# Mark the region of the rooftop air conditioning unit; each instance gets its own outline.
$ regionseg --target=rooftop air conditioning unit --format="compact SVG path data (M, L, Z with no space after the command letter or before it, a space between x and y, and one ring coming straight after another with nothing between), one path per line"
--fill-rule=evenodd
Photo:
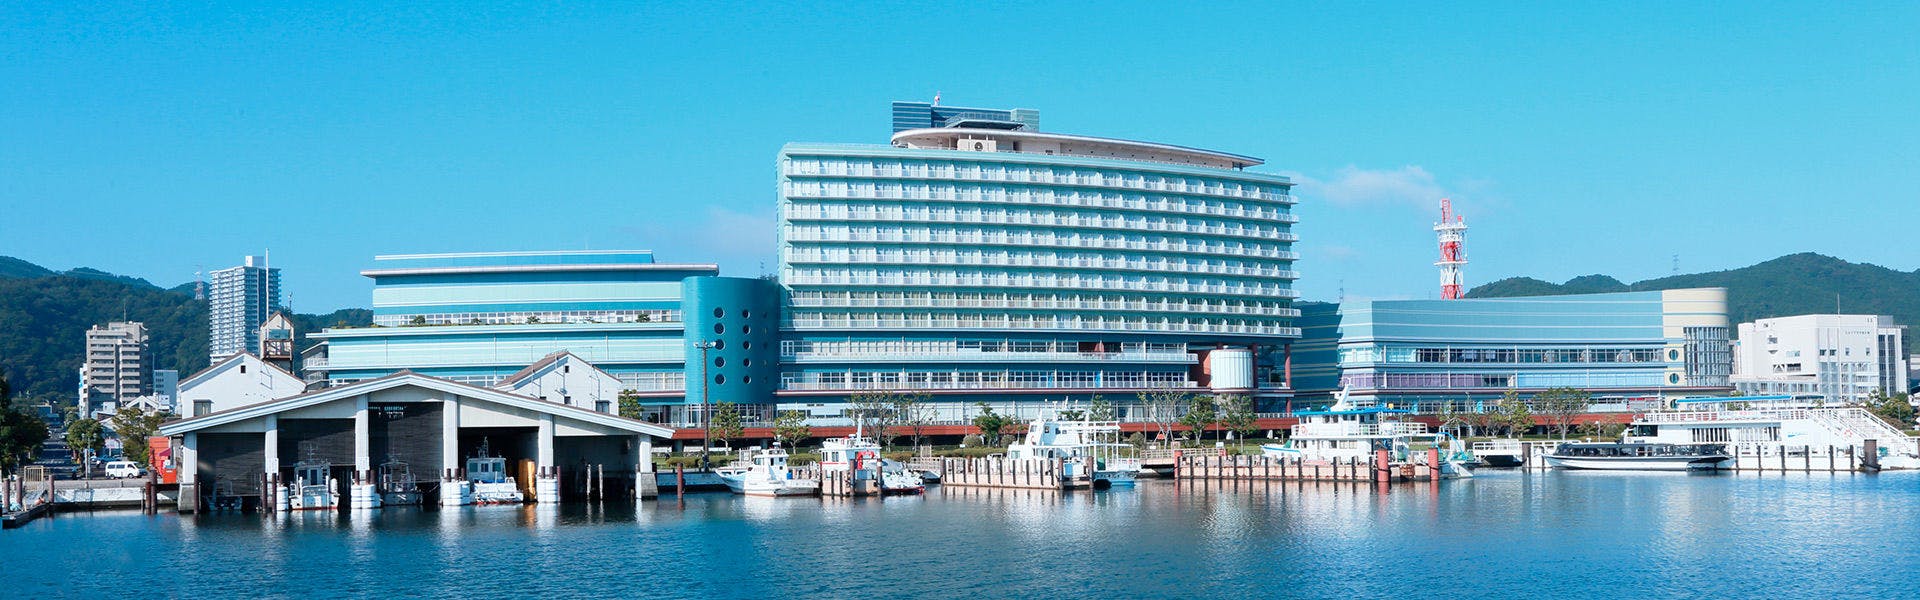
M957 146L958 150L988 152L997 152L997 141L990 139L961 139L957 141Z

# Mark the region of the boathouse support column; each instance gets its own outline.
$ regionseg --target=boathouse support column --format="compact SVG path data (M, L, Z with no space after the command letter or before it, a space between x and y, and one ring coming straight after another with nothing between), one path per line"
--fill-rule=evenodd
M644 434L634 435L635 462L634 466L635 478L634 494L636 499L647 499L658 498L658 486L652 459L652 437Z
M458 448L460 400L458 396L448 393L441 397L442 407L441 450L442 463L440 477L440 505L445 506L461 506L471 503L471 484L464 480L460 472L462 464Z
M355 472L350 489L350 509L365 509L378 508L380 498L377 493L372 474L369 403L369 395L363 394L355 398L354 431Z
M535 500L540 503L557 503L559 499L559 481L555 469L554 426L554 416L550 413L542 413L539 417L538 425L536 461L537 465Z
M179 489L175 505L180 513L197 513L198 496L197 477L197 433L189 432L182 435L181 442L177 457Z
M279 439L278 416L270 414L264 417L264 453L263 470L271 477L277 477L281 469L279 453Z

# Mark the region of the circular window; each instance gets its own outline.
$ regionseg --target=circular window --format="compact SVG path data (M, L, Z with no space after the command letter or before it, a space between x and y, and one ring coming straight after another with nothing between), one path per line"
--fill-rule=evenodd
M746 384L751 384L752 380L750 375L742 377L742 382Z
M751 367L751 358L746 358L742 360L742 367Z
M1676 349L1668 349L1668 360L1673 361L1677 361L1680 357L1680 352Z
M713 310L713 314L715 318L719 318L724 316L724 309L717 307Z
M1676 384L1680 383L1681 377L1678 373L1670 373L1668 376L1668 380L1670 384Z
M717 350L721 350L725 348L725 344L724 340L713 340L713 349Z
M724 357L717 357L713 360L716 367L724 367L726 361Z
M719 375L715 375L714 382L717 386L725 383L725 377L723 373Z
M715 334L723 334L725 330L724 324L717 323L713 325L713 330Z
M743 341L742 346L745 349L751 349L751 342L749 341Z
M751 334L751 325L742 325L742 334Z
M746 319L751 317L751 310L743 310L740 315L742 319Z

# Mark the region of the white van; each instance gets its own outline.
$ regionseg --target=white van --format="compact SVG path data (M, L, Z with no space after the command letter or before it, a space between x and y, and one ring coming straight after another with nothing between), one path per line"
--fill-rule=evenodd
M115 478L133 478L141 476L145 474L144 470L135 463L130 461L119 460L121 461L110 461L105 466L105 473L108 477Z

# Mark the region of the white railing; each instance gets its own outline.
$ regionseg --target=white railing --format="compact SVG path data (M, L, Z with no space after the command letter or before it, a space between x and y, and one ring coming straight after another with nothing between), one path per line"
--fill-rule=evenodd
M1327 437L1338 437L1426 435L1430 433L1428 426L1420 422L1390 422L1388 423L1301 423L1294 426L1292 430L1294 436Z
M1071 352L982 352L938 351L918 352L907 350L893 351L854 352L850 351L814 352L782 352L782 358L802 362L835 362L849 360L892 361L904 360L919 361L971 361L994 362L1063 361L1145 362L1166 363L1191 363L1197 360L1193 355L1185 353Z

